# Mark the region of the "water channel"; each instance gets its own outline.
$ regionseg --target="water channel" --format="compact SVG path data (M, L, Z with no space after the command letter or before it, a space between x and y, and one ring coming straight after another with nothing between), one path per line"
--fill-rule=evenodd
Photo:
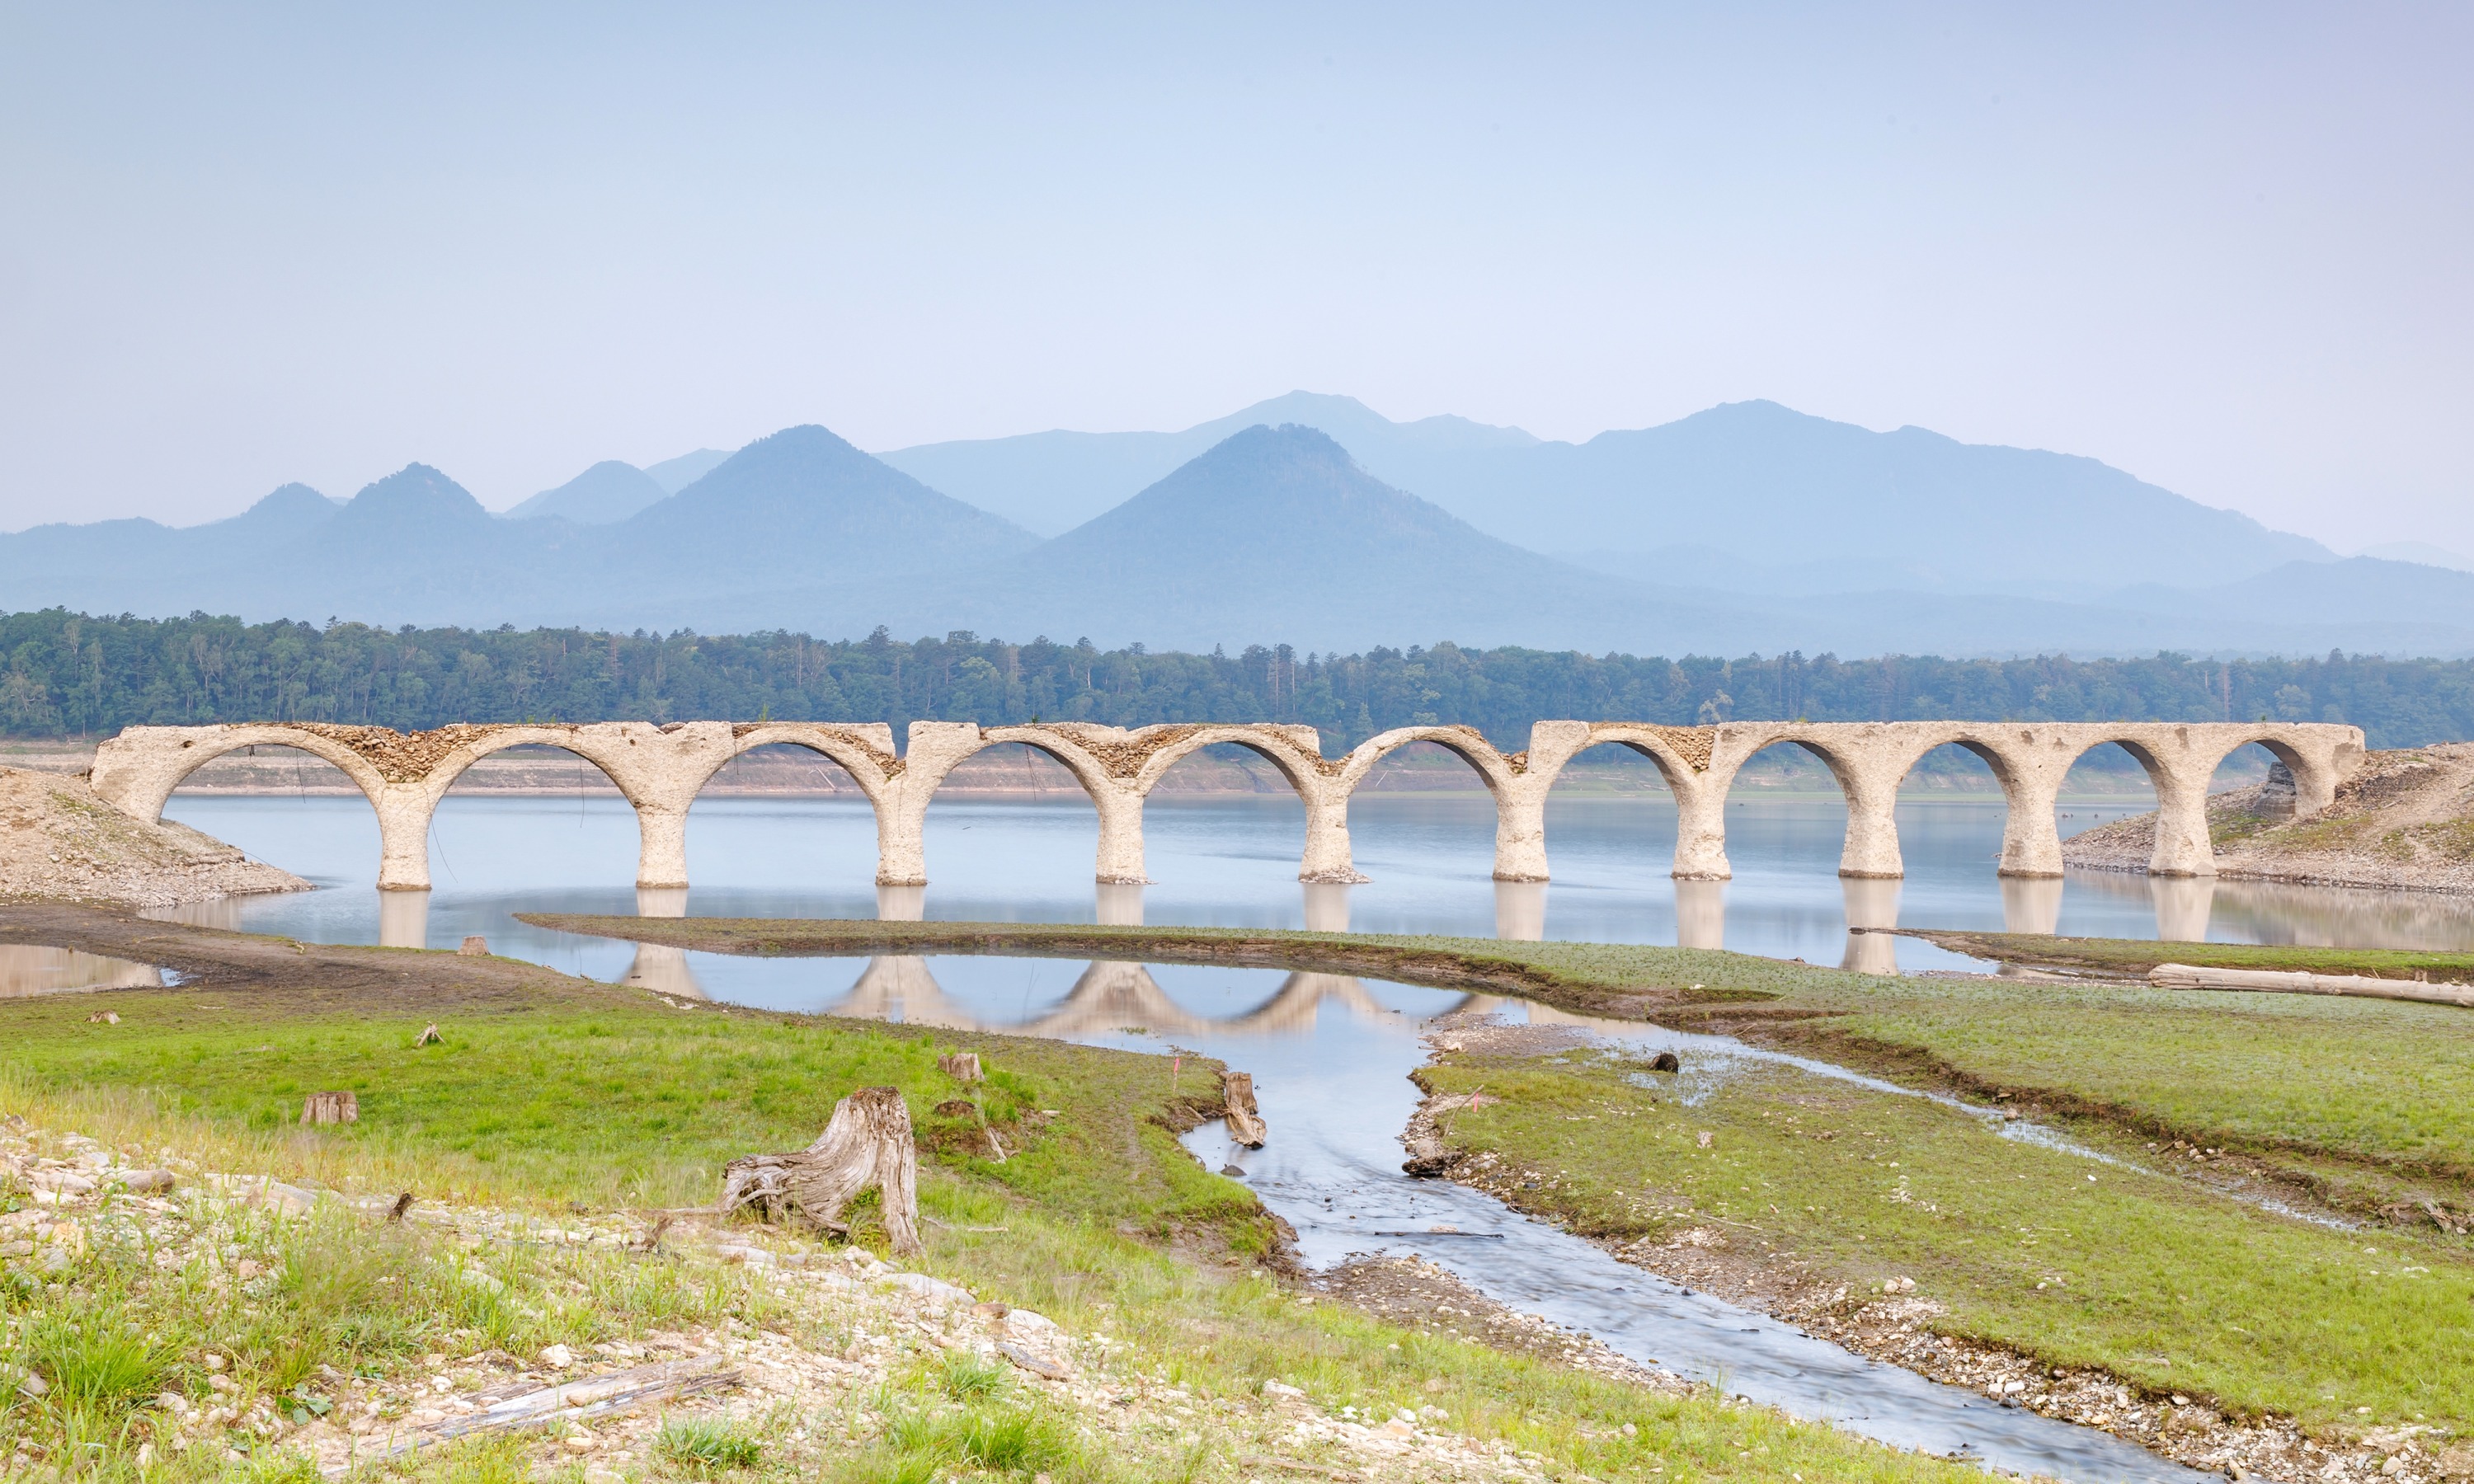
M1251 1070L1274 1138L1262 1151L1231 1151L1216 1125L1188 1137L1207 1164L1235 1163L1265 1203L1294 1225L1307 1261L1323 1266L1358 1252L1418 1253L1500 1302L1594 1334L1623 1353L1887 1442L2089 1484L2203 1477L2121 1441L1873 1362L1760 1315L1662 1281L1468 1189L1398 1172L1426 1020L1475 1007L1512 1019L1570 1019L1540 1007L1336 975L1006 958L760 959L683 952L539 931L510 918L525 910L790 917L876 916L872 820L862 806L824 799L713 800L698 804L690 828L691 892L636 894L633 815L616 800L451 796L437 815L430 894L376 893L376 829L356 799L177 796L167 813L319 882L320 892L212 904L183 917L322 941L452 944L480 933L495 948L582 974L769 1008L1034 1034L1150 1051L1188 1046ZM2248 941L2474 946L2474 919L2443 898L2183 883L2090 873L2023 891L1993 876L2002 817L1997 802L1922 801L1900 809L1909 876L1902 883L1841 883L1834 873L1843 811L1831 799L1753 799L1729 811L1733 882L1682 889L1664 876L1675 816L1657 800L1583 798L1550 806L1551 886L1504 889L1489 879L1493 811L1481 798L1372 795L1351 809L1362 887L1301 889L1296 880L1296 806L1245 797L1155 801L1147 819L1152 886L1095 892L1089 879L1095 830L1087 804L958 802L932 811L925 894L888 894L887 910L944 919L1180 922L1679 943L1905 971L1986 967L1914 941L1848 933L1850 924L1998 928ZM1748 1052L1730 1041L1604 1023L1592 1033L1679 1050L1690 1075L1718 1076ZM2127 813L2135 802L2064 804L2065 833Z

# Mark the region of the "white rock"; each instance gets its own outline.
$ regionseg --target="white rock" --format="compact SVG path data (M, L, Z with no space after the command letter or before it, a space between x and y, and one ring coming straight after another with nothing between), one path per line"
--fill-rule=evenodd
M967 1290L926 1275L907 1272L894 1272L883 1276L882 1281L930 1298L968 1305L978 1302L975 1296Z
M1261 1387L1264 1396L1285 1400L1301 1400L1307 1395L1302 1389L1275 1380L1266 1380Z
M575 1363L575 1357L571 1350L564 1344L553 1344L543 1349L538 1354L545 1363L555 1369L568 1369Z

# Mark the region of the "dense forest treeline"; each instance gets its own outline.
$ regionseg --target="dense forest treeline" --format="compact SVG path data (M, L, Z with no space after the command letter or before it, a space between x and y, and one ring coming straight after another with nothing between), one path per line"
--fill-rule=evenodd
M1685 725L1734 719L2328 720L2361 725L2374 747L2410 746L2474 736L2474 661L2343 657L2216 662L2171 655L2121 660L1777 658L1639 658L1452 646L1299 657L1286 647L1201 655L1050 642L1006 643L962 633L905 642L885 634L830 643L785 632L719 636L546 630L377 629L348 622L251 624L201 614L168 620L85 616L56 610L0 616L0 732L15 736L97 736L131 725L301 719L416 730L457 721L778 719L891 722L898 735L910 720L1080 720L1115 724L1268 719L1314 724L1333 753L1391 726L1464 722L1515 748L1537 718L1621 718Z

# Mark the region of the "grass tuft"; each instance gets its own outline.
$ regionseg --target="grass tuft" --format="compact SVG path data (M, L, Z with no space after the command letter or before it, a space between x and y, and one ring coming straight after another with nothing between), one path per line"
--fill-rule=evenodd
M763 1458L763 1442L757 1435L727 1420L672 1417L665 1420L655 1447L664 1459L680 1468L702 1474L753 1467Z

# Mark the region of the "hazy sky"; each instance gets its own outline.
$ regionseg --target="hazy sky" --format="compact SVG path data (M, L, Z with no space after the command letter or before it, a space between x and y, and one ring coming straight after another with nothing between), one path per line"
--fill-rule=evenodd
M1758 395L1833 419L2082 453L2339 546L2418 538L2474 552L2473 7L1308 7L136 6L0 3L0 526L140 514L182 523L228 515L287 479L339 494L418 458L501 508L604 457L642 463L813 419L869 448L1041 429L1180 427L1293 388L1353 394L1395 419L1449 412L1573 439Z

